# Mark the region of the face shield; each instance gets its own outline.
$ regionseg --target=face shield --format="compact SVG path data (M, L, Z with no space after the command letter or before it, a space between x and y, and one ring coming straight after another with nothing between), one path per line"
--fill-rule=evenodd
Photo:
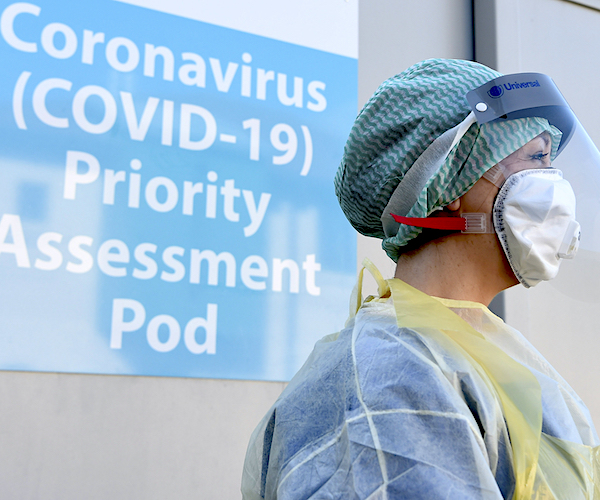
M580 227L579 249L573 259L564 261L556 279L550 282L563 293L579 300L600 302L600 213L600 153L570 108L552 80L546 75L534 73L523 73L497 78L468 93L466 97L479 124L496 121L528 117L544 118L563 135L559 138L555 135L552 149L545 148L540 140L531 142L528 150L526 146L508 157L483 176L499 187L512 175L526 168L544 169L549 168L561 170L564 179L570 183L576 198L576 217ZM545 140L551 134L545 133Z
M576 217L581 227L579 249L573 259L563 261L560 271L555 279L549 282L554 287L564 294L581 301L600 302L600 152L576 117L573 126L573 133L568 143L556 158L552 162L552 168L562 171L564 179L570 183L576 197Z
M577 298L593 289L600 302L600 289L597 285L600 280L600 153L570 108L550 77L537 73L521 73L497 78L468 93L466 98L473 112L465 120L466 125L475 121L480 125L487 123L521 119L542 119L549 124L548 130L505 158L484 174L485 178L500 189L500 194L508 179L515 180L523 170L559 170L574 192L575 196L573 207L576 212L577 226L571 225L567 229L538 224L539 239L560 240L555 250L546 248L547 260L554 260L554 270L542 280L553 279L551 283L565 293ZM497 233L491 214L475 213L464 213L459 217L438 217L414 218L396 215L401 211L387 209L395 223L444 230L459 230L466 233ZM540 280L519 280L526 286L532 286ZM549 233L545 227L564 232L564 236ZM544 218L550 221L558 215L549 211ZM528 182L533 189L542 182ZM454 143L460 139L460 133L455 133ZM560 263L563 267L554 280Z

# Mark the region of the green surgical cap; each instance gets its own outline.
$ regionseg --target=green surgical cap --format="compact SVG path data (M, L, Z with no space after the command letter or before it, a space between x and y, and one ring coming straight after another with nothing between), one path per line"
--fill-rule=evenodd
M421 228L400 224L397 234L386 238L381 221L381 216L392 194L410 168L435 139L464 120L471 111L465 97L468 92L501 75L496 71L474 62L458 60L432 59L417 64L384 82L366 104L357 117L344 150L344 155L335 178L335 191L343 211L354 228L364 235L383 239L383 248L391 259L397 260L404 246L421 232ZM542 118L522 118L500 122L492 122L481 125L474 123L447 157L437 172L431 177L408 213L407 217L426 217L437 209L447 205L464 194L492 167L544 131L549 132L552 138L554 157L561 133Z

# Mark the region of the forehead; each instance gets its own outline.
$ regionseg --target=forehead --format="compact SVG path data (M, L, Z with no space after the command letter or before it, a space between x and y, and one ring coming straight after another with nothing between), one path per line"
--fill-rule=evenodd
M517 153L523 150L527 150L537 148L549 149L552 145L552 141L549 132L544 132L534 138L516 151L514 152Z
M528 143L524 146L542 143L545 147L550 148L552 145L552 141L549 133L547 132L543 132L543 133L539 135L533 139Z

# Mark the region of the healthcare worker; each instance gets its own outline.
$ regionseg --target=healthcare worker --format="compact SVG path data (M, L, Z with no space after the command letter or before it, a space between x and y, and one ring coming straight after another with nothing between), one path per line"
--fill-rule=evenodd
M595 221L576 212L576 205L597 198L600 186L598 152L549 77L539 74L504 75L467 60L427 60L384 82L359 114L349 137L335 181L336 194L349 221L361 233L383 239L383 248L397 263L395 279L384 280L368 260L364 264L380 284L378 296L361 300L361 274L345 329L318 342L312 354L254 432L247 453L242 482L244 499L600 499L599 440L586 407L565 381L520 333L508 326L485 307L499 291L520 283L528 288L555 277L563 260L573 258L579 247L594 244L585 234Z

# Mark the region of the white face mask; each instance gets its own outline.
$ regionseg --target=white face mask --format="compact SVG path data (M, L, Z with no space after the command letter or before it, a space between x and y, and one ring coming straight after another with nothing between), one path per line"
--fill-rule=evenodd
M493 215L495 230L515 276L527 288L534 286L541 281L553 279L557 275L561 258L573 258L579 245L580 225L575 219L576 202L574 193L568 181L564 180L560 171L555 169L529 169L510 175L500 190L494 204Z

